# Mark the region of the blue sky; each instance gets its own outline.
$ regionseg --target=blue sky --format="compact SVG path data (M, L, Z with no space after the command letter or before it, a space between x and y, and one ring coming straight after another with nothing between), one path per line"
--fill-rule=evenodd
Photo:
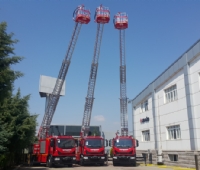
M90 69L93 55L97 24L93 21L95 8L101 4L110 8L111 16L111 22L105 25L102 40L98 72L95 90L95 97L92 114L91 125L102 125L103 131L113 131L120 130L120 104L119 99L120 95L119 72L119 31L114 28L112 21L113 16L118 12L127 12L129 17L129 27L126 31L126 53L127 75L127 98L132 99L167 68L172 63L180 56L194 43L200 38L200 0L75 0L0 0L0 22L6 21L8 25L7 32L11 32L15 33L14 38L18 39L19 43L15 46L15 54L26 58L12 69L24 72L25 76L19 79L15 82L15 92L19 87L23 96L31 93L29 107L31 114L39 114L38 123L40 125L43 118L45 105L45 98L40 98L39 93L39 79L41 75L56 77L60 69L61 63L65 56L75 23L72 19L72 15L74 10L78 5L83 4L91 10L91 21L88 25L83 25L74 51L66 79L66 95L61 97L52 121L53 124L81 124L83 115L85 99L87 92ZM131 111L131 105L128 106L129 129L132 130Z

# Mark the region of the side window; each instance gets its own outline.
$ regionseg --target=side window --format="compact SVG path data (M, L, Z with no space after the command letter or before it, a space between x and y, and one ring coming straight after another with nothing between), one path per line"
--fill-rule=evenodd
M174 140L181 139L181 134L180 125L173 125L175 126L171 126L167 127L167 139L170 140Z
M172 161L178 161L178 155L174 154L169 154L168 157L169 155L169 160Z
M146 131L142 131L142 141L150 141L150 130L144 130Z
M164 90L165 94L165 103L173 102L173 101L177 100L177 86L175 85L172 86Z
M141 103L141 112L144 112L149 110L148 107L148 100L145 100L145 101Z

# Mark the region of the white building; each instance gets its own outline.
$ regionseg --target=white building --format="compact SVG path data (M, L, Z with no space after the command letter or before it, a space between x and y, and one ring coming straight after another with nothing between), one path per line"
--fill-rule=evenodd
M175 165L189 167L194 167L195 165L194 154L200 154L200 40L199 40L171 65L158 77L131 101L132 105L133 123L133 136L139 140L139 146L137 149L137 155L151 153L153 158L153 163L163 163L169 165ZM199 165L200 163L200 155L199 157Z

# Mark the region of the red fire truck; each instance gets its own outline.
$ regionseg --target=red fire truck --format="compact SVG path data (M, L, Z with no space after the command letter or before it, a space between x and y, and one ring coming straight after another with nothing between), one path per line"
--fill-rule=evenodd
M113 166L116 166L118 164L126 164L134 166L136 166L136 147L138 147L138 140L135 139L131 136L118 136L116 133L116 137L111 140L113 141L109 141L109 146L112 146L113 158Z
M39 163L46 163L47 168L48 167L52 167L55 165L67 165L70 167L74 164L76 163L75 151L76 149L75 139L69 136L52 136L44 139L40 139L38 143L37 144L33 144L33 150L32 159L32 164Z
M125 47L125 29L128 28L128 15L124 12L119 12L114 16L114 20L113 20L115 28L119 30L120 48L120 99L120 112L121 130L121 134L119 137L117 132L116 137L109 143L110 147L112 142L113 160L113 165L120 164L129 164L135 166L136 166L136 148L138 145L138 141L130 136L128 136L128 123L127 106L126 85L126 68Z
M90 128L90 122L92 110L94 99L94 93L97 74L98 68L98 61L100 53L101 41L102 38L104 25L109 22L110 18L110 12L108 7L105 7L101 5L100 6L96 8L94 19L97 24L97 30L93 57L91 67L89 78L88 88L87 95L85 102L83 118L82 123L80 145L79 149L80 153L78 158L77 156L77 160L80 164L81 165L95 163L102 165L107 161L107 157L105 153L104 138L101 137L101 134L95 136L91 136L90 132L89 134ZM108 142L106 140L106 146Z
M63 61L52 93L48 95L45 111L44 117L39 130L38 137L39 141L37 144L33 144L32 149L33 149L32 162L45 163L48 167L52 167L54 165L58 164L62 164L70 166L74 163L76 163L75 152L75 139L70 136L65 136L61 135L55 136L49 135L49 130L53 116L55 112L60 96L61 90L67 74L71 61L72 56L78 37L82 24L88 24L90 21L90 10L86 9L84 5L81 5L76 8L73 14L73 18L75 22L75 26L70 43L68 47L67 53Z
M80 165L83 166L87 164L98 164L102 166L107 162L107 154L105 154L105 143L106 141L106 146L108 146L108 141L106 140L104 140L104 138L100 136L85 136L80 139L79 147L80 153L78 158L77 156L77 160Z

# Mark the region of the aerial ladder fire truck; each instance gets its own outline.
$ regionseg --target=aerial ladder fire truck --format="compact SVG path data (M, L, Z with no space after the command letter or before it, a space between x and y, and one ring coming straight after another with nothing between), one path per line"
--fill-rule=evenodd
M82 5L76 8L73 14L73 19L75 22L75 26L68 48L66 55L62 63L56 83L52 93L49 97L49 101L46 107L44 116L38 134L38 143L33 145L33 157L34 162L41 163L46 163L47 167L51 167L57 164L62 164L70 166L74 163L76 163L75 148L76 150L75 140L72 136L68 136L62 135L55 136L49 135L49 131L52 119L56 109L57 104L59 100L62 87L66 77L70 64L72 56L78 37L82 24L88 24L90 21L90 11Z
M98 61L100 53L100 49L102 37L103 32L104 24L108 23L110 19L110 13L109 8L108 8L101 5L100 6L96 8L94 19L97 24L97 28L95 44L94 51L93 60L92 60L90 73L88 87L87 96L85 102L84 111L80 136L81 136L79 148L80 154L78 160L78 161L81 165L90 164L94 163L102 165L107 161L107 157L105 153L105 143L104 138L100 135L102 134L97 134L92 136L90 130L90 122L92 110L94 99L94 93L97 74L98 66ZM107 143L108 146L108 140L106 143Z
M114 16L114 20L113 20L115 28L119 30L120 46L120 112L121 130L121 134L119 137L119 132L116 133L116 137L112 139L109 143L110 147L112 144L113 160L113 165L115 166L118 164L127 164L131 165L136 166L136 148L138 145L138 141L131 136L128 136L128 123L127 106L126 85L126 70L125 49L125 29L128 28L128 16L127 14L123 12L123 13L119 12Z

